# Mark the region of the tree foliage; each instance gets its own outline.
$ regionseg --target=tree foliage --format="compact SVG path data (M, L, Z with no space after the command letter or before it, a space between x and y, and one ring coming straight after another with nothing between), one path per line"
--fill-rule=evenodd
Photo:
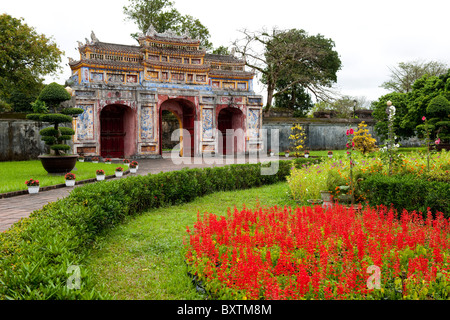
M337 118L349 118L353 117L354 110L361 109L367 109L368 103L366 97L361 97L341 96L341 97L328 101L323 101L317 102L314 106L311 111L313 112L320 111L335 111Z
M128 5L123 7L123 11L126 16L126 19L133 21L137 26L140 32L145 34L152 26L157 33L162 33L170 29L180 35L188 33L193 38L201 41L201 45L208 49L212 49L212 45L209 41L210 36L209 31L199 20L189 15L182 15L174 6L174 2L169 0L129 0ZM136 39L138 38L138 32L131 35Z
M439 76L447 72L448 67L445 63L434 61L425 62L423 61L417 60L410 62L400 62L397 67L389 68L391 73L390 76L390 80L385 82L380 86L383 88L389 90L393 92L406 93L410 92L413 88L413 86L416 81L424 76Z
M66 91L64 87L54 82L44 87L39 96L39 100L44 102L47 106L53 108L54 112L56 112L56 110L64 100L65 101L72 99L71 98L70 94Z
M228 47L222 46L220 46L216 48L210 53L214 54L225 55L230 55L230 53Z
M270 108L274 96L279 95L297 85L303 87L309 94L313 94L318 99L329 99L332 93L329 89L337 80L337 72L341 67L341 61L338 54L334 49L335 44L332 40L326 38L319 34L311 36L306 31L297 29L281 30L275 28L270 31L263 30L254 32L246 30L240 31L245 37L234 42L236 52L244 57L247 65L260 73L262 82L267 86L267 98L266 107Z
M293 117L306 117L308 111L314 107L311 97L306 91L304 87L299 84L294 84L279 94L275 96L275 102L274 107L277 109L284 109L293 110ZM285 79L280 79L277 85L277 88L281 88L285 86Z
M387 125L386 102L390 100L396 108L395 121L396 133L398 137L407 138L417 135L417 127L423 124L423 116L430 120L430 126L440 122L442 126L439 130L443 136L440 138L447 141L449 137L444 137L447 129L443 128L445 122L448 122L450 114L443 99L450 100L450 68L445 74L438 76L430 76L426 75L415 81L411 91L407 93L395 92L381 97L372 105L374 110L373 115L377 122L375 129L380 136L386 137ZM433 132L432 137L436 137L438 128ZM443 98L436 98L439 96Z
M0 96L7 102L12 104L15 111L31 110L30 103L34 101L39 92L43 86L43 76L54 74L61 71L60 65L62 52L57 45L52 39L36 32L35 29L23 23L23 19L18 19L3 13L0 17Z

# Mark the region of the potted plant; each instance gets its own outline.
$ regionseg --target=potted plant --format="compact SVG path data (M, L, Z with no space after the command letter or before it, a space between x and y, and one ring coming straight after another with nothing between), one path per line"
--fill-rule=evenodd
M84 162L85 160L84 156L79 156L78 161L80 162Z
M339 186L339 189L340 193L338 197L339 201L345 203L350 203L351 201L351 194L349 194L350 188L350 186L346 185L342 186Z
M123 176L123 168L121 167L117 167L115 170L115 175L116 177L120 177Z
M320 190L321 197L323 202L322 207L325 208L329 208L333 207L332 200L332 191L326 190L322 190L321 192Z
M124 159L123 162L123 164L129 166L130 162L130 160L128 159Z
M35 194L39 192L39 180L31 179L29 180L28 180L24 183L28 186L28 190L29 194Z
M92 158L92 163L98 163L99 162L99 158L95 156L95 157Z
M307 158L309 157L309 152L310 151L306 150L304 152L304 157Z
M290 150L289 149L285 151L285 157L288 158L290 153Z
M131 161L130 166L130 172L132 173L136 173L137 169L138 169L139 165L137 161Z
M112 161L110 158L106 158L105 161L106 164L111 164L111 160Z
M71 147L65 142L72 139L75 132L71 127L60 126L65 123L72 124L73 118L84 112L82 108L72 108L62 106L62 102L71 100L70 88L67 89L54 82L44 87L37 99L32 105L34 113L27 115L27 119L47 123L53 126L42 129L40 132L42 139L50 149L50 154L38 156L44 168L49 173L66 173L72 171L76 164L78 155L69 154Z
M135 173L137 172L137 168L138 164L136 161L132 161L129 166L130 170L131 173Z
M104 170L100 170L102 169L96 171L96 179L99 181L101 181L105 179L105 174Z
M71 173L67 173L65 176L65 183L67 187L73 187L75 184L76 177L75 174Z
M328 151L328 157L331 158L332 158L333 154L333 152L332 151Z
M269 148L268 152L271 157L274 156L274 152L270 149Z

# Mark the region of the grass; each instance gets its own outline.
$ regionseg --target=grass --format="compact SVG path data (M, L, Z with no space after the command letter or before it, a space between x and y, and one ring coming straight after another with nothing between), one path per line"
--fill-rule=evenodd
M25 190L28 188L25 184L25 180L33 179L40 180L40 187L50 186L64 183L64 175L48 174L43 167L39 160L33 161L0 162L0 193L5 193L14 191ZM103 169L108 176L114 174L115 169L117 166L113 164L109 165L102 163L94 164L90 162L77 162L76 167L71 172L75 174L77 181L95 178L97 169Z
M241 210L244 205L249 208L254 208L260 203L265 206L285 205L296 206L288 195L289 188L287 183L280 183L275 185L241 191L217 193L197 199L191 203L152 210L117 227L100 240L86 262L85 267L105 290L119 300L196 300L205 299L205 296L197 292L188 275L186 266L184 262L184 251L183 240L186 235L186 226L192 227L197 218L197 213L209 212L219 215L225 215L228 209L236 207Z

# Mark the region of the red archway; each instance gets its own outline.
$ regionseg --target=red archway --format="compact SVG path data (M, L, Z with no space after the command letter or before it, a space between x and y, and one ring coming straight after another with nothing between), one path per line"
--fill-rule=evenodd
M160 107L159 112L159 148L161 156L162 154L162 112L166 110L171 112L178 118L180 125L180 129L186 130L190 136L190 140L185 137L179 139L182 140L182 149L181 154L185 156L194 156L194 144L195 138L194 134L195 132L194 128L195 124L196 112L195 106L191 101L180 98L175 99L169 99L163 102Z

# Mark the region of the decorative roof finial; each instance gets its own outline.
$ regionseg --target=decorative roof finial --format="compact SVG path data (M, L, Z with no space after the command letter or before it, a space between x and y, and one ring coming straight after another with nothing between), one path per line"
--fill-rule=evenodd
M92 43L98 43L99 41L94 32L92 31L91 30L91 35Z
M147 36L154 36L156 33L156 31L152 24L151 23L146 33Z

